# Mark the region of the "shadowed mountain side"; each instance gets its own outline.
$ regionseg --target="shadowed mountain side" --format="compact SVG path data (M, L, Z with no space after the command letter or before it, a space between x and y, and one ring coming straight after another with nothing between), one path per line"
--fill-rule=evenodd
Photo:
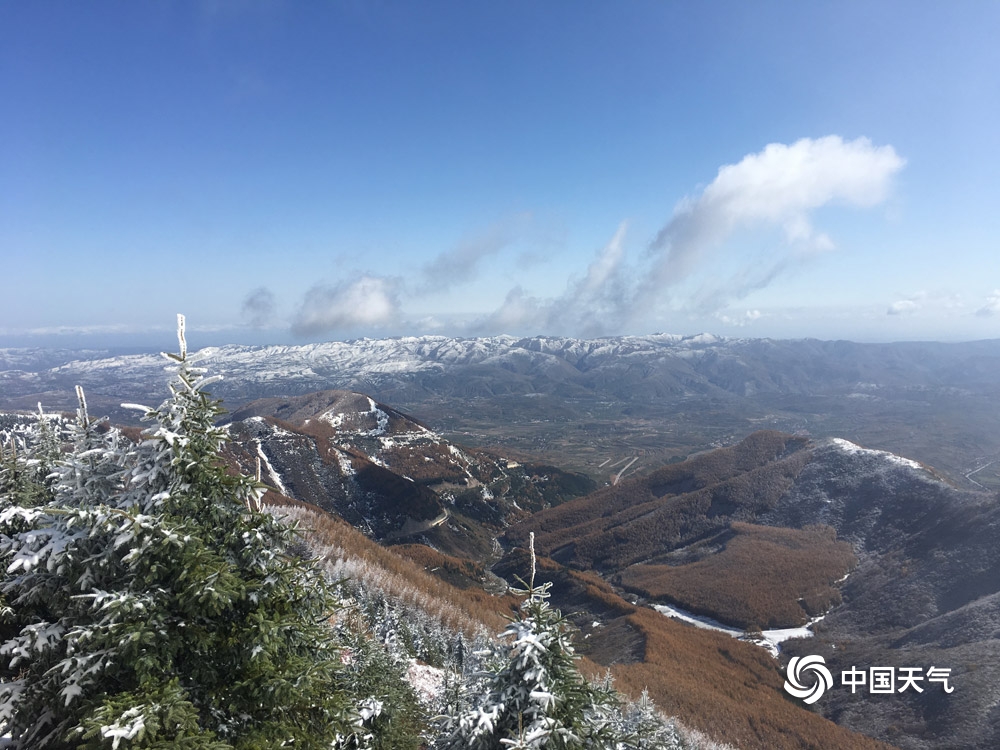
M258 459L262 458L262 480L284 494L333 512L371 536L379 538L398 530L409 520L416 522L435 519L444 511L436 495L427 488L404 479L383 467L373 464L367 457L327 444L278 421L253 418L229 424L231 441L227 448L237 460L242 471L253 473Z
M788 642L788 655L823 654L835 675L856 665L951 669L952 694L926 682L924 693L910 691L863 700L835 690L816 705L826 716L911 750L929 750L942 747L994 748L1000 746L1000 565L1000 501L993 495L960 491L916 463L834 440L821 443L814 450L816 459L802 470L793 490L760 520L772 523L826 522L831 524L856 547L861 563L842 586L843 605L833 610L816 628L817 638L810 642Z
M375 539L391 543L422 542L431 544L443 552L485 561L495 556L495 536L510 521L525 517L530 512L590 491L596 486L590 478L542 464L524 464L487 452L458 446L397 411L361 394L344 391L326 391L297 397L262 399L240 408L229 417L228 426L233 442L230 447L244 471L253 472L259 459L263 481L287 495L334 512Z

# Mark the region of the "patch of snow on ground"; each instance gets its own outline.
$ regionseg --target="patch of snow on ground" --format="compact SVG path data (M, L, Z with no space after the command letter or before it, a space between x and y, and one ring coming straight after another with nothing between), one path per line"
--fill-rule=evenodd
M331 425L334 429L338 429L342 426L344 418L344 414L340 413L334 414L328 411L319 416L319 418Z
M385 434L388 428L389 418L387 414L379 408L374 400L368 397L370 408L370 413L376 416L378 426L369 433L374 436Z
M809 628L824 617L824 615L814 618L806 625L800 627L763 630L760 637L750 636L746 631L722 624L710 618L699 616L669 605L655 604L651 607L664 615L684 622L699 628L713 630L725 633L731 636L763 647L776 658L780 652L780 644L788 639L812 637L813 633Z
M420 663L411 658L407 671L407 679L414 689L419 699L426 705L437 705L443 693L444 681L444 670Z
M848 454L859 455L877 456L895 464L915 469L921 469L923 468L919 462L899 456L895 454L885 451L864 448L847 440L840 438L833 438L830 443Z
M459 459L460 466L465 473L470 479L474 479L468 467L471 461L464 453L452 444L448 444L448 449L451 455Z
M275 436L284 437L295 437L293 433L278 426L273 424L269 426Z
M343 476L351 476L356 474L350 459L345 453L339 450L334 450L334 453L338 462L339 467Z
M289 497L292 497L283 483L280 476L271 463L263 450L261 441L258 439L255 441L257 449L257 453L262 463L266 468L274 484L274 487L281 493Z

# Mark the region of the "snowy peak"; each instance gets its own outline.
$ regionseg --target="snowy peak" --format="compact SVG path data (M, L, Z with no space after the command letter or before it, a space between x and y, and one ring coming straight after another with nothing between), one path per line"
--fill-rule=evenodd
M412 433L427 433L426 429L412 418L374 400L365 394L343 390L326 390L295 397L267 398L256 400L236 410L231 416L231 420L243 419L252 416L269 416L301 427L312 422L324 422L339 434L348 435L391 436Z
M887 451L878 450L865 448L842 438L830 438L826 443L848 455L861 457L873 462L880 461L889 466L906 467L917 470L926 470L919 462L899 456Z
M331 447L347 455L366 460L394 472L407 480L431 486L446 483L453 488L477 487L494 479L506 468L507 461L480 451L463 450L449 443L439 434L428 429L412 418L361 393L339 390L330 390L298 397L259 399L232 413L233 420L262 416L277 420L289 427L323 441Z
M815 441L811 449L811 459L801 470L790 489L761 520L768 524L799 527L813 523L827 524L835 528L840 537L848 540L860 551L882 552L891 549L922 529L927 516L949 512L970 502L979 502L975 493L963 492L941 479L935 472L916 461L884 451L865 448L845 439L832 438Z

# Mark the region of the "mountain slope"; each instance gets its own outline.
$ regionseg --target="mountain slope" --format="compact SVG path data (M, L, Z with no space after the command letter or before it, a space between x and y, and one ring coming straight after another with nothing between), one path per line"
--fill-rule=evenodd
M539 550L555 559L576 567L610 572L638 562L654 562L662 555L727 529L731 521L749 521L770 507L788 490L809 456L806 439L762 430L734 446L704 453L682 463L669 465L644 476L622 481L564 506L543 511L505 534L512 544L522 544L529 526L538 533Z
M989 494L959 490L922 464L882 451L869 450L841 439L809 440L776 433L756 433L735 446L706 453L536 514L506 531L507 545L522 545L528 531L536 531L539 548L559 563L581 570L598 570L605 579L635 592L744 627L791 626L826 612L814 629L817 637L784 643L785 656L821 654L835 676L854 667L949 668L955 691L950 694L939 688L882 695L853 694L849 689L832 689L815 707L839 723L906 748L1000 747L1000 544L1000 499Z
M831 522L856 548L861 563L842 586L844 605L831 611L817 630L815 642L789 645L788 654L821 653L835 675L857 665L951 669L952 694L927 683L924 691L853 700L849 691L834 691L817 705L825 715L909 749L919 750L942 747L1000 747L1000 553L1000 504L997 497L961 491L914 463L833 440L817 446L815 460L804 468L794 489L762 520L772 523Z
M398 411L356 392L333 390L298 397L261 399L238 409L226 419L233 442L229 448L243 469L252 471L260 458L263 479L284 494L334 512L373 538L387 542L425 540L447 552L485 560L493 555L495 532L514 519L593 489L593 480L543 465L523 464L482 451L457 446Z

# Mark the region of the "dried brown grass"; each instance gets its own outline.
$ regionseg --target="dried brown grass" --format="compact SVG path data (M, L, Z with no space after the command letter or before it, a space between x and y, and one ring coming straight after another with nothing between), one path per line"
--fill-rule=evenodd
M733 523L730 528L732 533L721 551L687 565L635 565L622 572L620 581L623 586L648 598L663 599L696 613L747 629L796 626L840 603L840 593L833 584L856 566L856 558L848 542L837 540L833 528L815 526L802 529L779 528Z
M779 664L760 648L734 639L727 635L679 624L649 609L638 607L628 620L646 636L645 661L611 666L617 685L624 693L636 694L646 687L660 709L714 738L740 747L773 750L799 750L806 748L817 750L872 750L889 746L843 728L803 708L787 696L782 689L784 677Z
M502 632L519 601L511 595L493 596L480 589L463 590L444 581L425 571L410 560L372 541L345 522L316 508L269 493L267 500L276 512L299 523L303 536L334 577L361 580L388 596L416 607L449 628L471 635L482 630L492 634Z

